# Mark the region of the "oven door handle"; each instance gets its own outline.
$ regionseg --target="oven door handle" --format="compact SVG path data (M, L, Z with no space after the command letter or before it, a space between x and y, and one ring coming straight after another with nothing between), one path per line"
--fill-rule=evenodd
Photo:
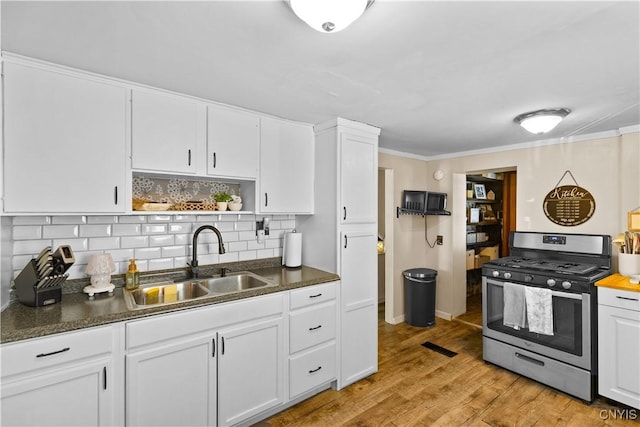
M582 300L583 298L582 294L576 294L564 292L557 291L551 290L552 296L569 299ZM503 287L503 284L504 283L489 279L486 283L490 284ZM523 286L528 286L526 285L520 285ZM511 283L513 282L508 282Z

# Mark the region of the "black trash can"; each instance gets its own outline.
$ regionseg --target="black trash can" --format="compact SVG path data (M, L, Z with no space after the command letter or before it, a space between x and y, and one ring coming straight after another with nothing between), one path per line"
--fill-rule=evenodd
M435 325L436 278L437 274L436 270L425 268L416 268L404 271L405 295L405 320L407 324L414 326L426 327Z

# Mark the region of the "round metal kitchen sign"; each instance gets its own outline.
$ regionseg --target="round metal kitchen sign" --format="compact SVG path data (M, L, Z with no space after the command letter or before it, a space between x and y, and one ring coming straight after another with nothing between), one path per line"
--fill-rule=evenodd
M549 220L559 225L566 226L576 226L584 223L590 219L593 215L595 210L595 200L590 192L577 185L568 185L558 186L548 193L544 199L543 206L544 212Z

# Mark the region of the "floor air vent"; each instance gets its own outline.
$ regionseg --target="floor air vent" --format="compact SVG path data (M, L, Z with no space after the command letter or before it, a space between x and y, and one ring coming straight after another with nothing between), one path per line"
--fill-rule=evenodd
M429 341L422 343L422 346L442 354L450 358L456 355L457 355L457 353L440 346Z

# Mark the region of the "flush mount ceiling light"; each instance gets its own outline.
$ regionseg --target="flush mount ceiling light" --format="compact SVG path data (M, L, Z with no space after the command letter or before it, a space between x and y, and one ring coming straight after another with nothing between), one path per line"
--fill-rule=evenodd
M368 7L370 7L374 0L289 0L288 2L291 8L296 15L314 29L324 33L333 33L338 32L347 27L361 16Z
M544 109L518 115L514 120L515 122L519 124L528 131L535 134L542 134L550 131L566 117L570 112L570 110L566 108L559 108L555 109Z

